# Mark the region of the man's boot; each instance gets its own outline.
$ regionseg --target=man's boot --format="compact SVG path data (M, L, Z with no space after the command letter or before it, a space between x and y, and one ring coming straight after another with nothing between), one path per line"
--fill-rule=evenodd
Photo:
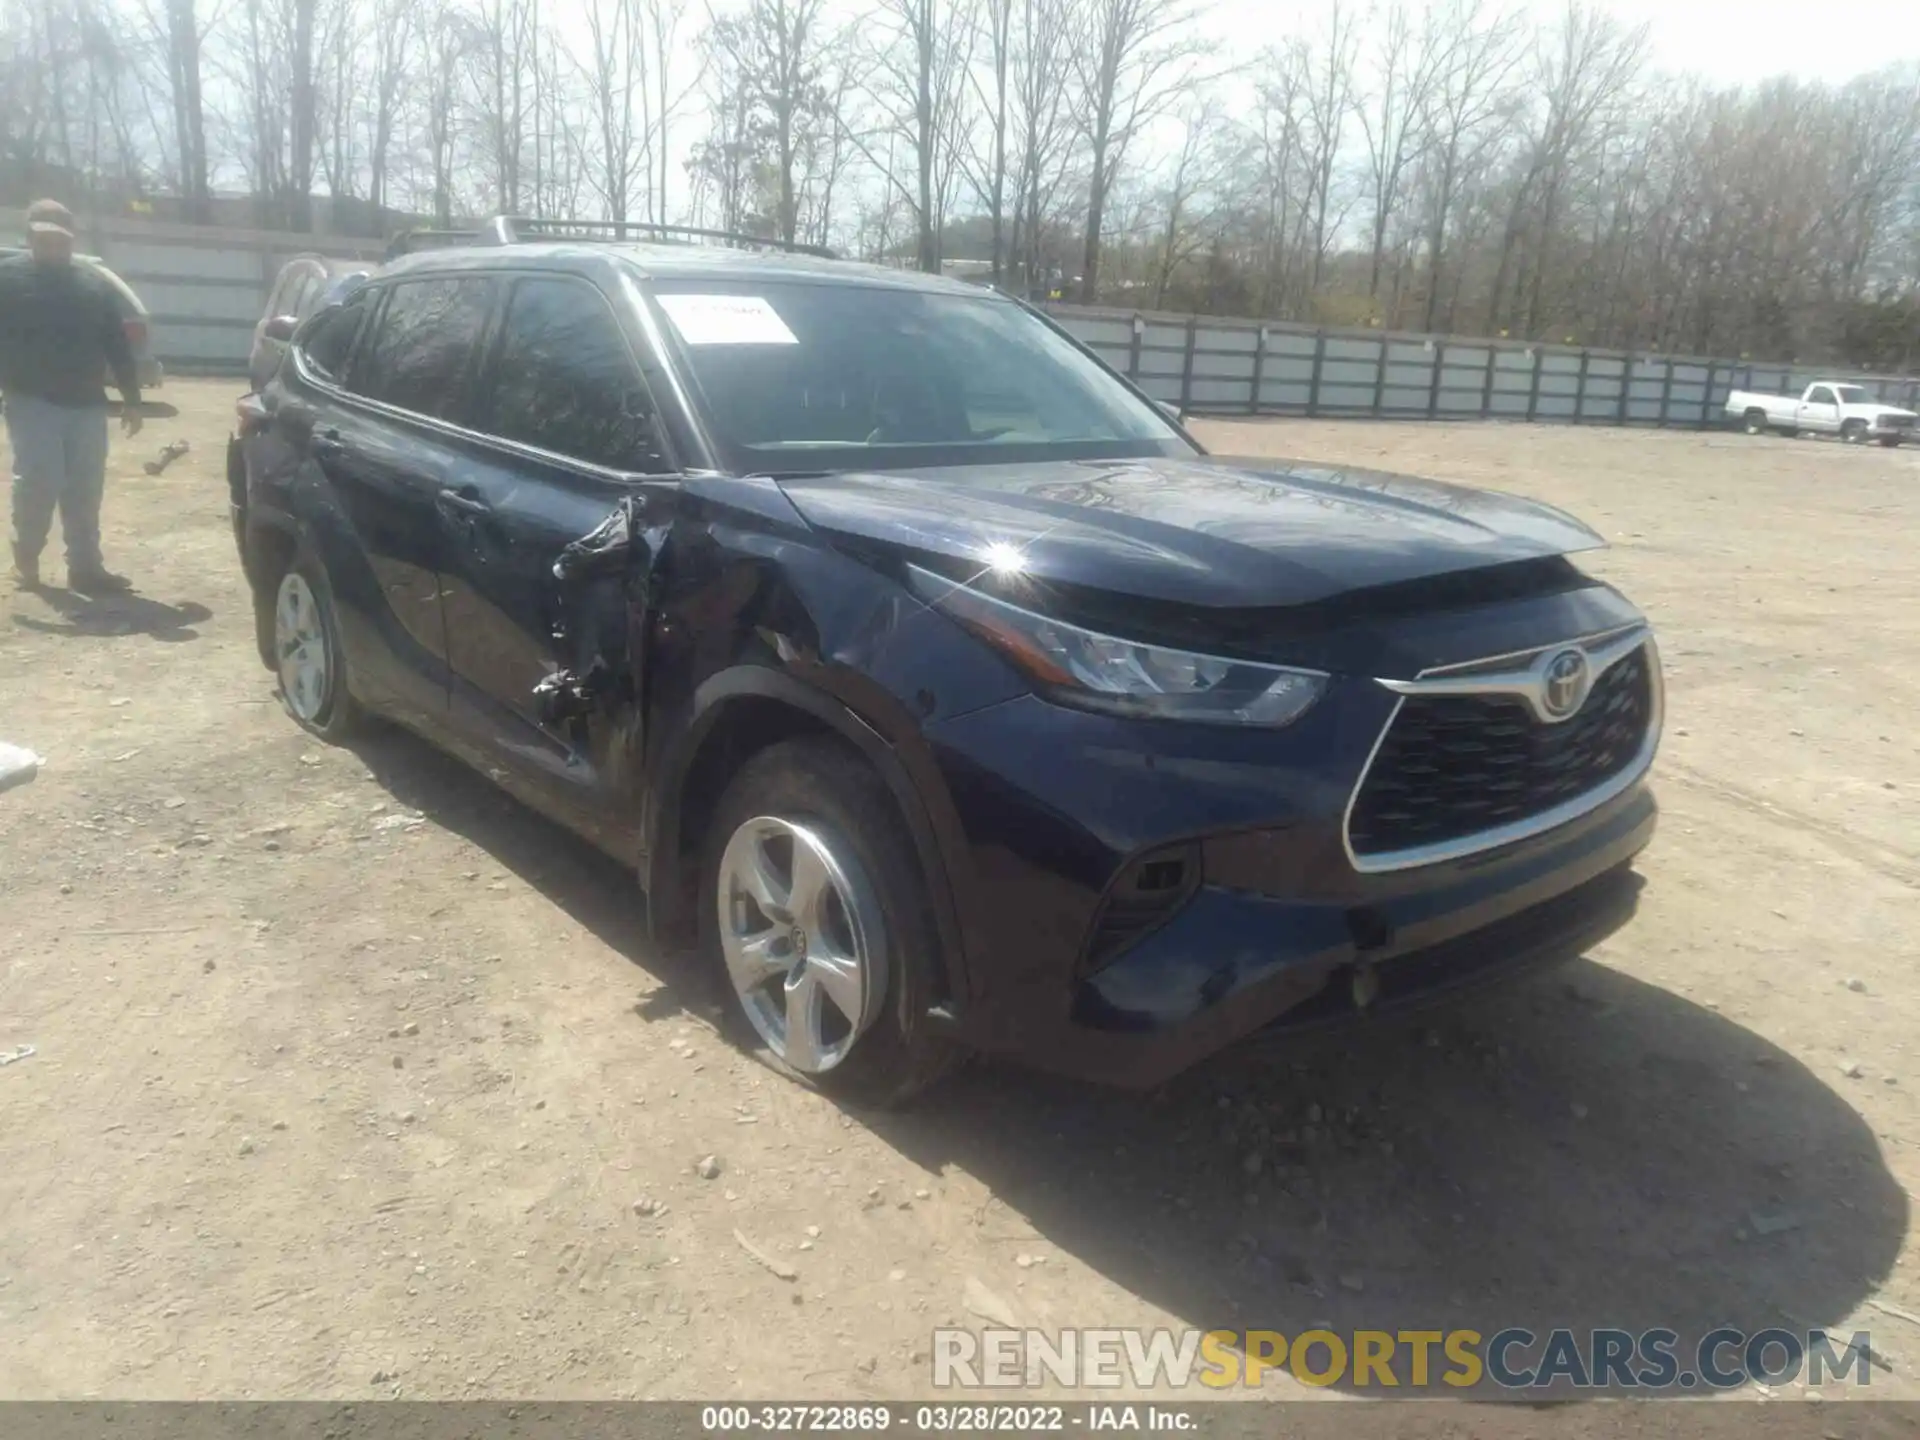
M18 588L25 590L37 590L41 584L37 556L30 553L16 543L12 548L13 566Z
M86 569L71 571L68 576L68 587L84 596L95 597L126 592L133 587L127 578L108 571L102 566L95 565Z

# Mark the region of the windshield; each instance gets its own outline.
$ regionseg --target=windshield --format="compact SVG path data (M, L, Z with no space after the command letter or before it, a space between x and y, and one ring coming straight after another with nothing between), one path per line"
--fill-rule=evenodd
M1837 387L1840 404L1870 404L1875 403L1874 398L1867 390L1857 386L1842 385Z
M1036 317L1004 298L783 279L771 282L692 281L654 287L653 300L695 383L696 398L730 468L744 472L820 471L1042 460L1128 458L1195 453L1164 416Z

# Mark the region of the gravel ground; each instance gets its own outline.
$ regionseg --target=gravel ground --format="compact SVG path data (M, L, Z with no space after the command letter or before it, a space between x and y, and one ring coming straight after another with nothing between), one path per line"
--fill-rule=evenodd
M0 799L0 1052L36 1047L0 1077L0 1397L909 1397L927 1394L929 1329L997 1307L1032 1325L1402 1328L1816 1326L1871 1330L1891 1369L1872 1374L1876 1396L1920 1394L1920 1292L1908 1222L1920 1178L1920 979L1920 568L1920 454L1731 436L1511 427L1271 423L1204 427L1215 449L1393 468L1517 490L1563 505L1601 527L1616 548L1593 563L1651 612L1670 668L1668 741L1656 774L1665 812L1639 921L1582 962L1416 1027L1394 1026L1278 1055L1233 1055L1148 1097L1112 1095L983 1064L907 1115L855 1115L781 1080L715 1030L719 991L691 960L647 953L628 876L419 742L390 734L356 752L317 746L281 715L251 648L249 610L225 523L221 451L233 386L180 381L164 393L181 411L114 452L108 558L141 586L123 602L0 593L0 736L48 757L39 780ZM194 448L157 479L138 463L181 436Z

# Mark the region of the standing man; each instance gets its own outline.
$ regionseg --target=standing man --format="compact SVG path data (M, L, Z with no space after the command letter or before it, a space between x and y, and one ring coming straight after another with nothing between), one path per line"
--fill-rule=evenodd
M73 263L74 221L68 209L56 201L42 199L27 209L30 255L0 261L0 387L13 459L12 560L21 589L40 585L39 558L58 508L66 547L68 588L93 596L127 590L130 582L105 570L100 547L100 517L109 440L104 377L110 370L124 401L123 430L131 438L141 428L137 371L117 303L108 285L91 268Z

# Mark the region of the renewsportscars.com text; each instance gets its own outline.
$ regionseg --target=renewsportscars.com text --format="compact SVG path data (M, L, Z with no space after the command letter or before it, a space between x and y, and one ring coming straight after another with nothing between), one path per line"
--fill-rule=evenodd
M938 1329L933 1333L932 1380L936 1389L1028 1388L1050 1383L1077 1388L1128 1387L1141 1390L1258 1388L1276 1373L1307 1385L1375 1389L1473 1388L1488 1383L1506 1390L1577 1389L1642 1393L1730 1390L1752 1382L1868 1385L1872 1371L1870 1334L1721 1327L1687 1346L1673 1329L1556 1329L1542 1333L1514 1326L1488 1335L1474 1330L1308 1330L1290 1336L1279 1331Z

